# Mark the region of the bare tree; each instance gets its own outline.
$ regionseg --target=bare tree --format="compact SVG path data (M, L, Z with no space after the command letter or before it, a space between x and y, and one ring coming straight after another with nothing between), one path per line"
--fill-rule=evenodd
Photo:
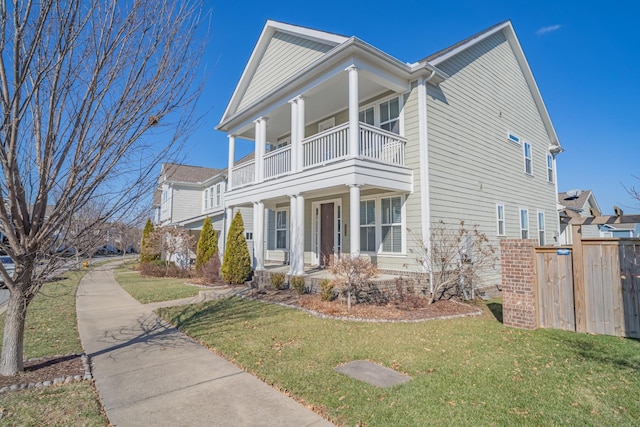
M154 248L163 255L166 265L166 273L168 274L170 263L174 262L179 268L184 269L188 268L190 264L190 256L195 248L195 237L191 235L187 229L169 226L156 229L149 237L149 245Z
M54 256L39 266L37 260L50 254L56 238L68 225L73 215L96 200L102 208L79 236L89 236L100 224L123 216L153 189L153 169L193 127L193 108L200 90L194 84L203 45L195 38L201 11L201 2L162 0L38 0L0 0L0 168L0 222L9 243L0 246L16 263L15 273L10 276L0 265L0 272L10 292L0 364L0 375L13 375L23 369L23 334L27 308L46 280L59 269L62 260Z
M462 220L458 225L449 225L442 221L432 224L429 243L421 242L417 260L432 276L430 303L448 296L462 296L469 293L482 279L483 275L495 267L497 257L495 249L485 234L480 232L478 226L467 227Z
M358 257L352 257L345 255L329 267L330 272L335 276L334 282L337 286L338 290L347 294L347 309L351 309L353 294L367 284L369 280L377 276L378 272L377 268L367 259Z

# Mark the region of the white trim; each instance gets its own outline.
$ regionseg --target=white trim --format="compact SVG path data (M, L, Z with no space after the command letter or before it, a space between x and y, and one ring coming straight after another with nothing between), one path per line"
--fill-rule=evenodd
M421 221L422 241L422 245L429 250L431 243L430 189L429 170L428 117L428 93L427 82L424 78L420 78L417 83L418 103L419 137L420 173ZM426 270L424 263L422 268ZM434 283L431 279L430 283Z
M500 203L496 203L496 236L502 237L506 236L506 220L505 207L504 203L498 202ZM502 222L503 233L500 233L500 222ZM502 219L500 219L500 209L498 208L502 208Z

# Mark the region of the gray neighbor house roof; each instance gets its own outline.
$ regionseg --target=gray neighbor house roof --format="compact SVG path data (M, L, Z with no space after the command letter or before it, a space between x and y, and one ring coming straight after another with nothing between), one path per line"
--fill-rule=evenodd
M164 181L175 182L199 183L205 181L210 178L223 172L224 169L209 168L197 166L193 166L173 163L163 163L162 168L161 176L164 176Z
M558 202L562 205L571 210L575 212L581 212L584 210L589 208L588 203L589 199L592 195L591 190L579 190L577 196L575 195L576 191L575 190L570 192L562 192L558 193ZM592 213L590 212L585 212L586 216L602 215L598 208L596 202L596 207L597 211Z

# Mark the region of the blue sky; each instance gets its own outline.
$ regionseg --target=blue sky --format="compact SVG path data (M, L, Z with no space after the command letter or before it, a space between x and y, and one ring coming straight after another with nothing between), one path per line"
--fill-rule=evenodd
M511 20L537 82L561 143L566 151L558 157L558 182L560 192L572 189L592 189L604 213L612 213L614 203L628 212L640 212L640 203L629 196L622 185L640 187L640 164L640 22L640 5L633 0L601 2L583 1L476 1L335 1L309 2L301 0L276 2L230 1L207 2L212 11L208 43L202 64L207 76L198 109L205 119L187 142L181 162L194 165L222 168L227 166L227 136L215 130L267 18L349 36L354 35L405 62L413 62L506 19Z

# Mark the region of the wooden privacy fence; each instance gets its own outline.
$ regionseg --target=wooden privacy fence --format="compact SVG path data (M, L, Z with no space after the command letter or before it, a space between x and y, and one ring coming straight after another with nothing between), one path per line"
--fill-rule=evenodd
M581 239L580 228L584 220L572 225L573 245L569 247L535 247L535 240L512 240L502 241L503 316L505 325L531 329L542 327L600 334L640 338L640 239Z

